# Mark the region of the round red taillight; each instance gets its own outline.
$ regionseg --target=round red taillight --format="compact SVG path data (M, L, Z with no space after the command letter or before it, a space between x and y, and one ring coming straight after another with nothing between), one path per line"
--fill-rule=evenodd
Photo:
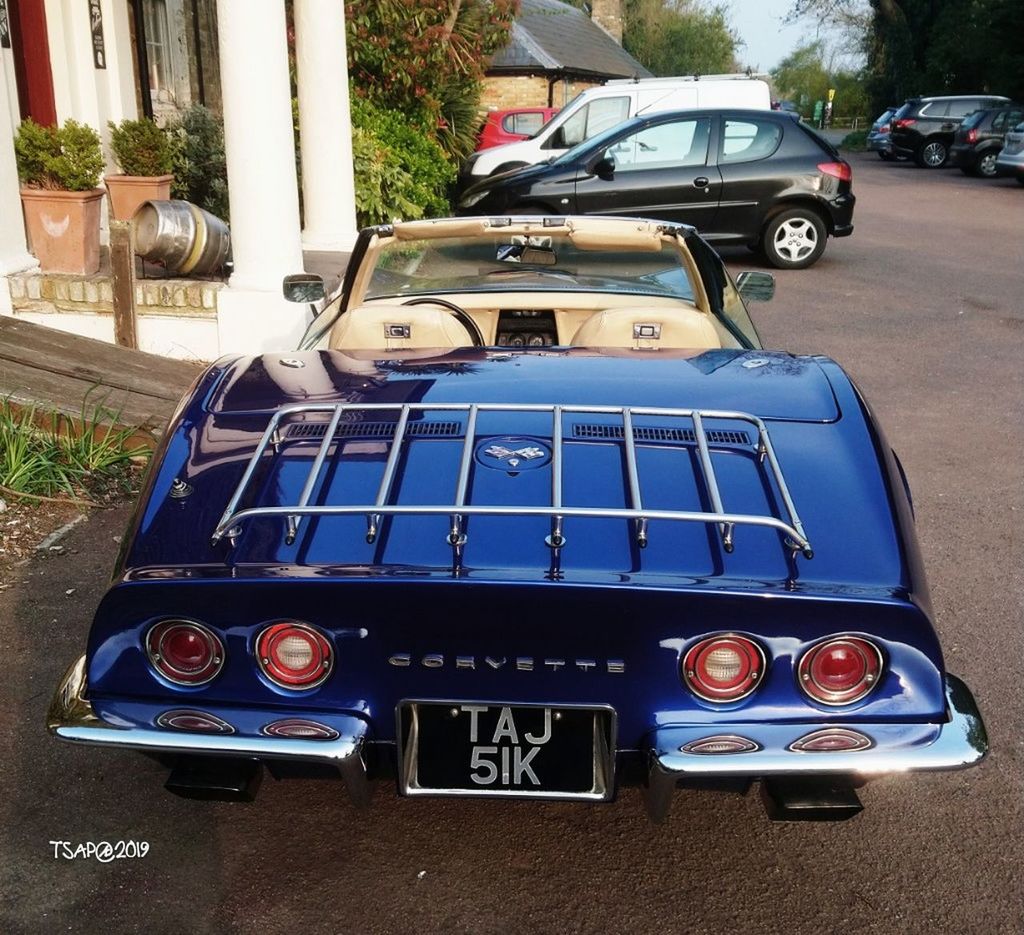
M220 671L224 662L224 648L219 638L207 628L193 621L179 620L168 620L157 624L149 630L146 639L147 654L153 667L168 680L177 684L192 686L204 684L212 680Z
M846 636L832 639L809 650L801 658L798 665L798 681L805 693L814 700L826 705L846 705L861 699L868 694L877 682L883 666L882 653L872 642L858 637Z
M682 672L687 685L698 697L711 701L726 702L738 700L752 692L762 678L765 666L765 655L759 646L747 638L731 634L706 638L692 646L683 657Z
M256 648L257 659L264 674L274 683L285 688L307 690L320 684L329 676L333 663L332 647L325 637L308 625L289 622L284 622L271 625L261 632L257 639Z

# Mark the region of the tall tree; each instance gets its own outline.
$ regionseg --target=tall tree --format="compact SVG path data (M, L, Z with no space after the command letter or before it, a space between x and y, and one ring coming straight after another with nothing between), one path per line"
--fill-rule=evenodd
M736 70L736 52L739 40L729 27L726 6L709 5L699 0L625 0L623 47L654 74L660 76L724 73Z

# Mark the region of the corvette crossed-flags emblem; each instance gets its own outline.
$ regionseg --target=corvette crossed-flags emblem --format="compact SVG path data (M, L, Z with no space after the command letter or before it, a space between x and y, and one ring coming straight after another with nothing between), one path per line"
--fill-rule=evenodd
M517 467L521 459L530 460L546 456L546 452L535 445L513 450L500 445L493 445L485 449L484 453L498 460L507 462L510 467Z

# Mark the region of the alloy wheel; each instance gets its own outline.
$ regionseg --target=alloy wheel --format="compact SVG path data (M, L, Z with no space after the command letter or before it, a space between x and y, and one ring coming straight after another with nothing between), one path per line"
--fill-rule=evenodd
M938 141L933 141L926 144L923 149L922 154L923 161L929 168L936 168L940 167L945 163L947 156L947 150L945 145Z
M818 243L818 233L813 224L805 218L796 217L786 221L778 227L774 239L774 249L782 258L791 262L801 261L814 251Z
M992 177L996 174L996 168L997 154L990 152L984 154L978 161L978 170L983 176Z

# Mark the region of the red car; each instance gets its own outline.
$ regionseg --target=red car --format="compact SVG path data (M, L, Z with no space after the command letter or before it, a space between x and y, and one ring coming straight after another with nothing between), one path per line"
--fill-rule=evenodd
M479 136L477 151L520 140L530 137L558 112L558 108L530 107L491 111L488 115Z

